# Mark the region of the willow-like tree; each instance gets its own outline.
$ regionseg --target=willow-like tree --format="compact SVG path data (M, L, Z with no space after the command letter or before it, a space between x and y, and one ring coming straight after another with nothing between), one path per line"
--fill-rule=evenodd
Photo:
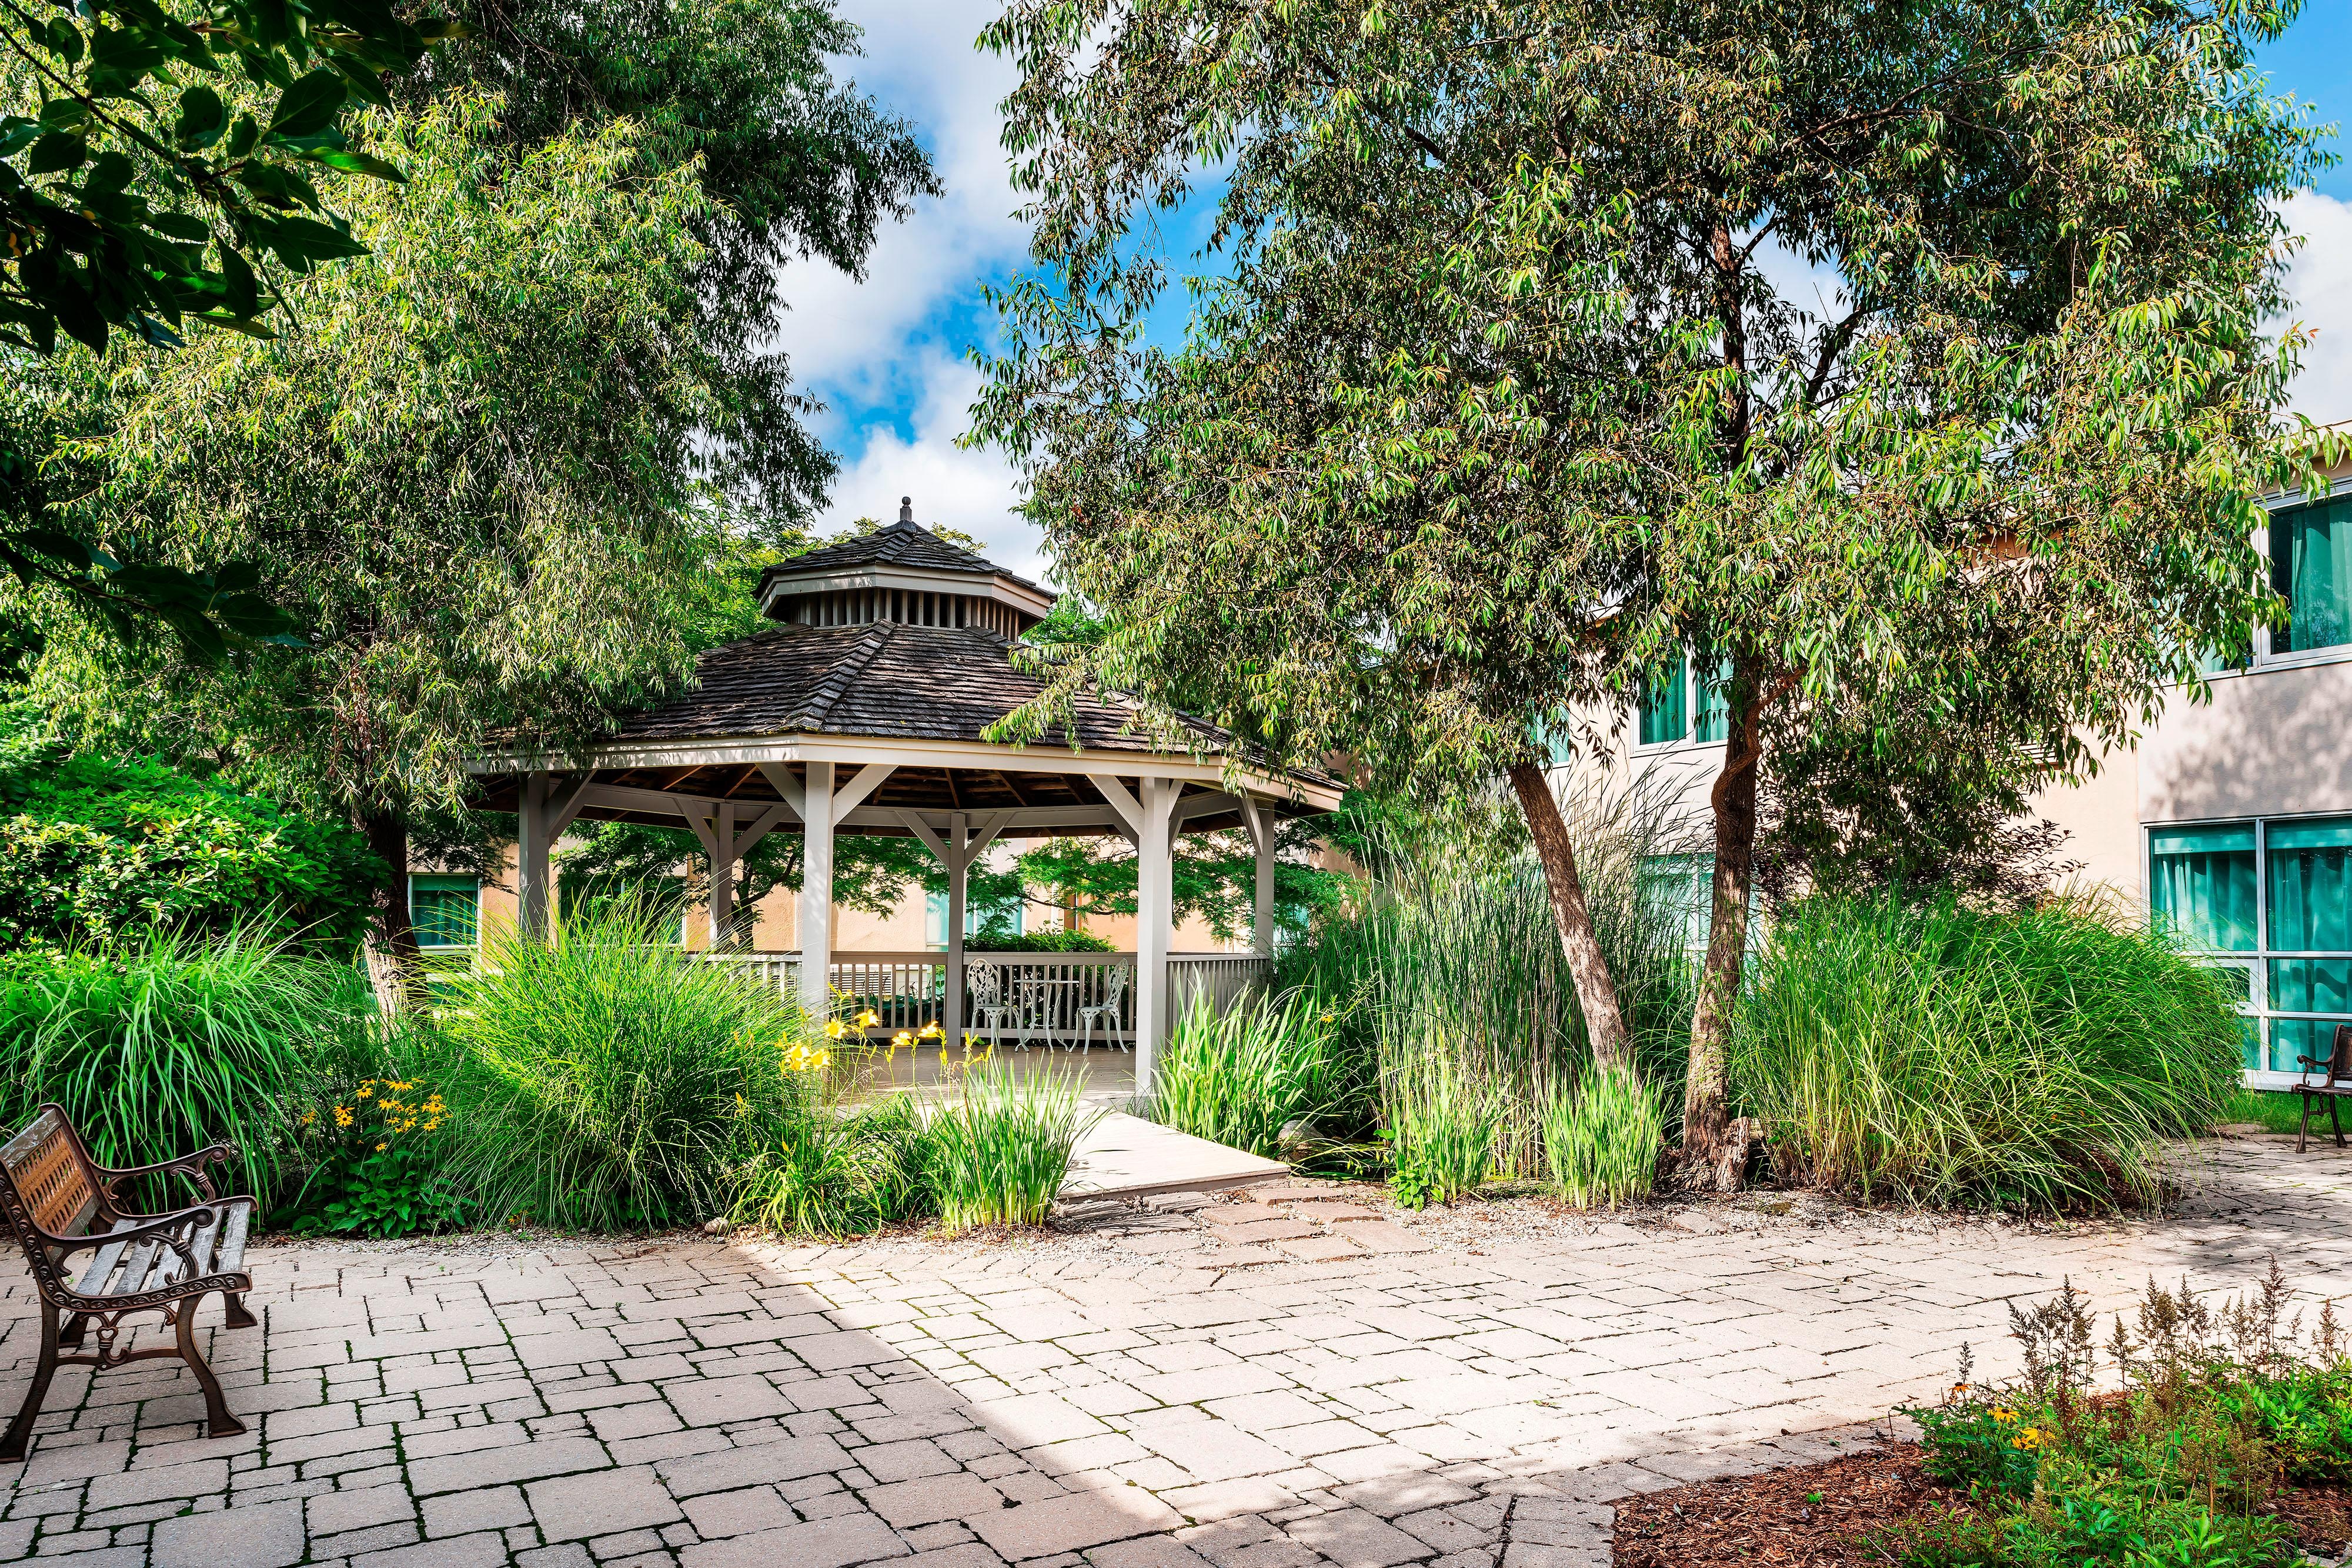
M1757 781L1773 737L1856 716L1892 748L1937 746L1937 727L1892 724L1962 693L2003 692L2015 768L2063 774L2125 736L2167 683L2196 680L2195 649L2232 645L2264 606L2253 497L2304 475L2280 413L2299 339L2262 328L2284 304L2278 201L2315 163L2315 134L2249 72L2249 49L2293 19L2294 0L1545 0L1512 5L1422 0L1018 0L985 37L1021 68L1007 121L1039 265L1003 298L1010 335L976 411L979 434L1021 453L1058 563L1116 623L1086 673L1139 691L1210 693L1219 718L1301 758L1339 749L1432 792L1510 774L1545 841L1529 728L1563 706L1588 751L1650 672L1700 648L1729 733L1711 800L1716 831L1711 928L1684 1111L1685 1172L1699 1182L1727 1179L1724 1049L1747 949ZM1147 240L1159 214L1213 193L1217 224L1181 343L1145 335L1172 268Z

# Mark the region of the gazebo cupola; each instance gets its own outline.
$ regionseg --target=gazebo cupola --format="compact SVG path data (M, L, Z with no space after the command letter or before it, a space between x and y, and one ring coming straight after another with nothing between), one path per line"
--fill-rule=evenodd
M759 603L764 616L788 624L824 627L861 625L887 622L918 626L982 630L1011 643L1048 613L1056 596L1032 580L1016 576L924 528L914 520L911 497L902 497L898 520L888 527L769 568L761 581Z

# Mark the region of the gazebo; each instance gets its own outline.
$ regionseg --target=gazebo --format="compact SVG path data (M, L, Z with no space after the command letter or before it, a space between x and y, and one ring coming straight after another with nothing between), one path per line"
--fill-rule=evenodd
M519 816L520 919L526 930L546 929L551 850L572 821L587 819L689 827L709 856L713 951L730 946L736 862L766 833L795 831L805 838L797 914L799 951L772 956L815 1017L830 1010L838 966L831 932L833 845L837 832L919 838L943 866L950 890L940 1020L952 1039L966 1024L965 894L968 868L997 839L1121 834L1136 846L1139 889L1131 1011L1138 1092L1149 1092L1151 1052L1170 1025L1173 845L1178 835L1244 827L1256 848L1254 953L1209 967L1266 972L1274 946L1274 830L1278 818L1332 810L1341 785L1327 774L1231 767L1226 737L1196 724L1192 749L1156 747L1132 708L1104 693L1080 700L1068 726L1025 747L987 740L986 730L1043 690L1008 659L1012 645L1051 610L1055 595L918 525L907 498L896 524L770 568L759 587L760 610L780 625L703 654L694 686L561 755L511 749L470 759L479 805Z

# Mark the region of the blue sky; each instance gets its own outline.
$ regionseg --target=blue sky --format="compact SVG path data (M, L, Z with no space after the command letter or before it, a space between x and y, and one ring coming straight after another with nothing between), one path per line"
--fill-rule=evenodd
M912 494L918 517L978 535L1003 565L1038 576L1047 572L1034 530L1013 514L1014 476L998 454L955 449L978 379L967 358L971 344L992 340L995 317L982 295L985 284L1007 280L1022 264L1024 237L1001 147L996 105L1013 83L1010 68L971 44L996 10L991 0L841 0L845 15L866 29L864 57L839 62L843 71L919 126L947 190L883 235L864 280L850 278L818 262L790 268L785 288L794 306L782 337L802 384L828 404L817 429L844 459L824 527L839 527L860 516L893 518L900 494ZM2311 240L2294 266L2299 313L2322 333L2297 389L2297 406L2317 420L2352 419L2352 166L2338 164L2290 211L2295 227ZM2307 0L2303 16L2261 60L2279 89L2315 105L2316 120L2352 122L2352 1Z

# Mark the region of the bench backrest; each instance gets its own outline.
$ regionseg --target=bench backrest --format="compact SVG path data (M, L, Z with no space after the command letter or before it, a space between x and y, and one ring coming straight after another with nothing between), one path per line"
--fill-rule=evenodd
M2331 1084L2352 1083L2352 1024L2339 1024L2335 1029L2328 1076Z
M51 1104L0 1148L0 1175L6 1181L12 1221L20 1211L43 1231L60 1236L80 1236L101 1207L96 1173L79 1140L59 1107ZM19 1236L30 1247L34 1238Z

